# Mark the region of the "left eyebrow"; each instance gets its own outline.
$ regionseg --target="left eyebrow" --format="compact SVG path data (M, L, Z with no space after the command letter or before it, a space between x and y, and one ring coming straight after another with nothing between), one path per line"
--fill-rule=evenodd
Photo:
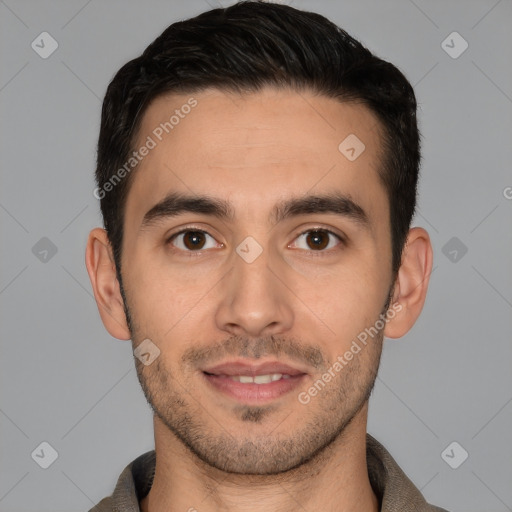
M312 195L299 198L294 198L282 202L275 207L271 216L274 222L277 223L285 219L301 215L322 214L322 213L333 214L345 217L357 223L367 230L371 229L369 217L363 208L349 197L342 194L335 193L327 195Z

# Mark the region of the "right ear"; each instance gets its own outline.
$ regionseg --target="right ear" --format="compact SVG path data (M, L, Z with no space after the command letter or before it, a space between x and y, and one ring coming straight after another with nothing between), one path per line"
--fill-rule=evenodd
M124 305L117 276L112 250L106 231L100 228L94 228L89 235L86 250L86 265L100 315L103 323L108 332L115 338L128 341L131 337L124 309Z

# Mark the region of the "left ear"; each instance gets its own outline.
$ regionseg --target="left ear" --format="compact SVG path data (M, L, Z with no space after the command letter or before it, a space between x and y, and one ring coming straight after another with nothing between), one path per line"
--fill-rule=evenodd
M398 306L394 308L397 313L387 321L383 336L391 338L399 338L406 334L412 327L421 313L426 297L430 275L432 270L433 254L430 238L426 230L418 226L409 230L407 239L402 256L402 260L395 283L392 303Z

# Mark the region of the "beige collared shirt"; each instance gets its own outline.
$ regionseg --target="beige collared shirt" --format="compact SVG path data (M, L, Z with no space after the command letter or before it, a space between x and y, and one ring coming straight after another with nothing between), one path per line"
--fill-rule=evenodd
M384 447L367 433L367 462L369 478L373 489L379 500L381 512L446 512L445 510L428 504L419 491L407 477ZM123 470L112 495L104 499L88 512L140 512L139 502L147 495L153 482L156 460L155 451L149 451L136 459Z

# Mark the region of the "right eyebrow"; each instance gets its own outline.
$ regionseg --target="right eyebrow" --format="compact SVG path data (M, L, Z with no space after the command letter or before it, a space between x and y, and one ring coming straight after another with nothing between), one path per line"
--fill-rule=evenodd
M166 218L177 216L184 213L199 213L214 216L220 219L229 220L233 219L234 213L231 205L226 201L206 196L188 196L181 194L171 193L147 211L143 218L141 225L141 229Z

